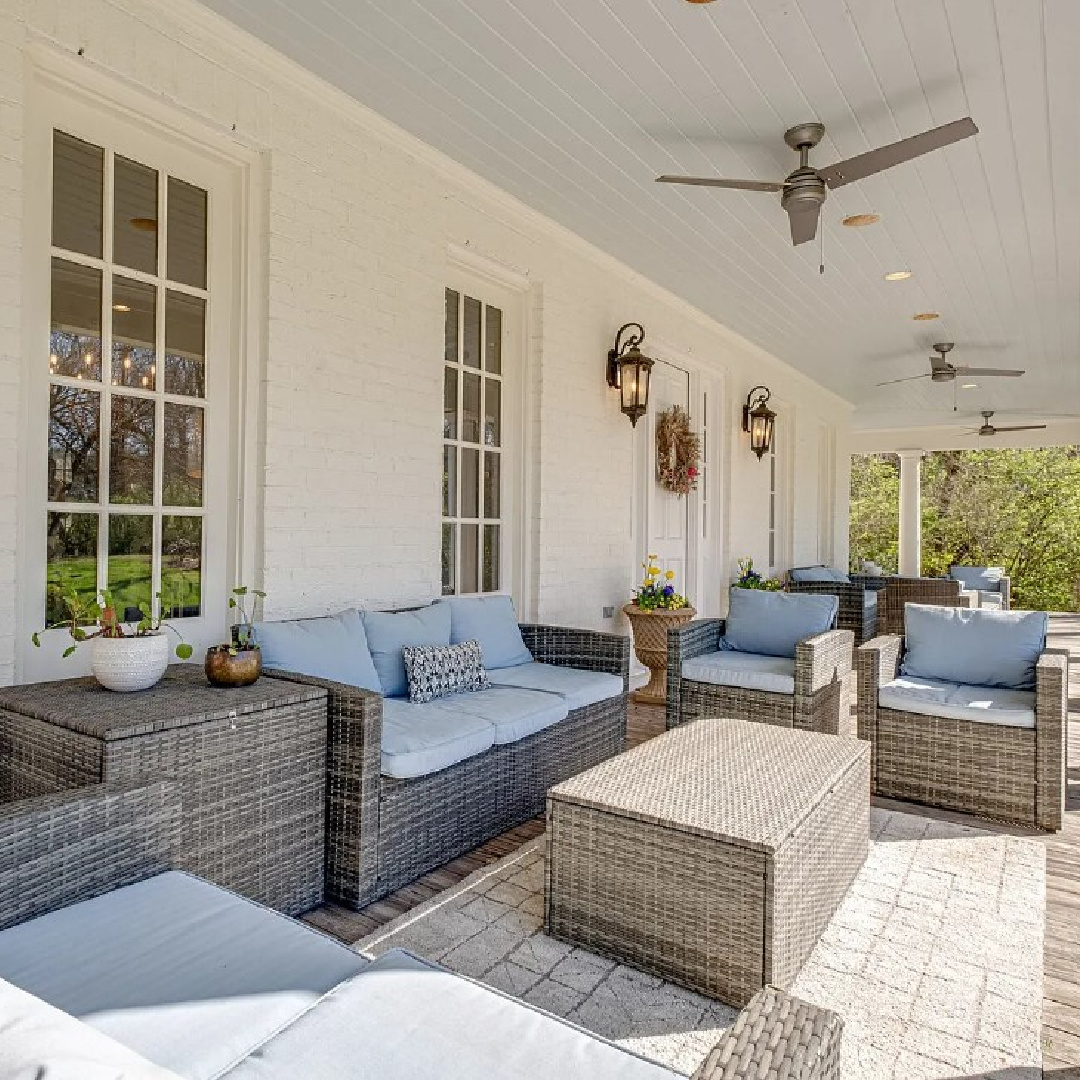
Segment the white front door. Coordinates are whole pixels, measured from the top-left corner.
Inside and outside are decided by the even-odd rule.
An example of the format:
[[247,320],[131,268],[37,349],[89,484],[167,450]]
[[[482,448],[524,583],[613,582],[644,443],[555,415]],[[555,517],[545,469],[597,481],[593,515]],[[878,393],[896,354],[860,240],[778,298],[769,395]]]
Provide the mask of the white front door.
[[656,425],[659,414],[674,405],[690,411],[690,377],[689,372],[664,360],[656,360],[651,375],[649,394],[649,409],[645,423],[639,424],[639,489],[644,521],[639,523],[639,561],[645,561],[648,555],[656,555],[655,563],[664,571],[674,571],[677,591],[692,597],[696,586],[696,560],[691,549],[691,502],[697,495],[679,496],[663,488],[656,479]]

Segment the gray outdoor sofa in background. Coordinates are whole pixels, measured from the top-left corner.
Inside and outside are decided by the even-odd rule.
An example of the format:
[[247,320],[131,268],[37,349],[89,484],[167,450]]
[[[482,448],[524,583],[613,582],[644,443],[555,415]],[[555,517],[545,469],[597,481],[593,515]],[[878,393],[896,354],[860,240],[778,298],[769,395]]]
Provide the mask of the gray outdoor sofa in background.
[[[185,1080],[213,1076],[234,1080],[534,1080],[587,1075],[592,1080],[677,1080],[676,1074],[544,1012],[397,949],[372,962],[309,927],[188,874],[169,870],[178,847],[180,789],[168,780],[139,786],[93,786],[0,806],[0,1007],[8,1023],[0,1052],[3,1075],[85,1080],[87,1075],[122,1075],[127,1080]],[[768,986],[755,997],[693,1075],[699,1080],[836,1080],[843,1021],[835,1015]]]

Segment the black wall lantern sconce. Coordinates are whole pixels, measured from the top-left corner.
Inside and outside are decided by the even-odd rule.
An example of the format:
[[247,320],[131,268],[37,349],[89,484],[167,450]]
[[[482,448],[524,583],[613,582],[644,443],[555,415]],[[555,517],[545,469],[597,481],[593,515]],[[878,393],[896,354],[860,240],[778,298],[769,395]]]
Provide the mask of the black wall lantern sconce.
[[632,425],[636,427],[637,420],[647,412],[650,376],[654,361],[640,352],[639,346],[645,341],[645,330],[639,323],[627,323],[618,330],[614,346],[608,353],[607,364],[607,382],[609,386],[620,390],[621,410],[630,418]]
[[742,422],[744,432],[748,432],[751,437],[751,448],[760,460],[770,449],[772,445],[775,418],[776,414],[769,409],[767,404],[772,394],[765,386],[756,386],[749,393],[743,407]]

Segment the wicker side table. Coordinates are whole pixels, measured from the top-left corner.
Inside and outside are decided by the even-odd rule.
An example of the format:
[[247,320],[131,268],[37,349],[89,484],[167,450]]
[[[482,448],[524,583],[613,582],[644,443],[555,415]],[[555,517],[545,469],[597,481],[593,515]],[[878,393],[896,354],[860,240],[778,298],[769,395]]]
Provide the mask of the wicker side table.
[[868,848],[870,763],[868,744],[851,739],[736,720],[702,720],[682,726],[551,789],[547,813],[546,927],[549,933],[741,1008],[766,984],[789,987],[865,860]]
[[319,903],[323,899],[327,716],[325,689],[264,678],[250,687],[218,691],[207,684],[201,668],[175,665],[156,687],[129,695],[102,690],[92,678],[0,688],[0,752],[3,798],[11,801],[103,782],[122,783],[138,779],[173,778],[179,782],[181,803],[179,867],[274,908],[294,915]]

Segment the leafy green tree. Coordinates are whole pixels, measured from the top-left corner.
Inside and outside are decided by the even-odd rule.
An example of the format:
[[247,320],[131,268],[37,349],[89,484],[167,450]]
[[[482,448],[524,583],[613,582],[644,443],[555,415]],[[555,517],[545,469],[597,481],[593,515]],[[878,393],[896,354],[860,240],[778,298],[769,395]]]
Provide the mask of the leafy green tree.
[[[1080,610],[1080,446],[1029,449],[989,449],[935,452],[924,458],[922,476],[923,573],[930,576],[945,576],[952,564],[1002,566],[1012,580],[1014,606],[1033,609],[1068,611]],[[898,534],[899,477],[894,460],[887,454],[854,457],[852,465],[851,549],[853,561],[872,558],[891,571],[895,569]]]

